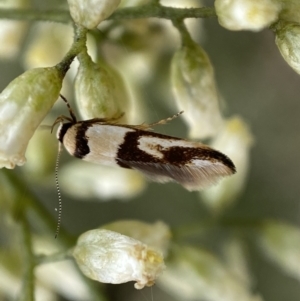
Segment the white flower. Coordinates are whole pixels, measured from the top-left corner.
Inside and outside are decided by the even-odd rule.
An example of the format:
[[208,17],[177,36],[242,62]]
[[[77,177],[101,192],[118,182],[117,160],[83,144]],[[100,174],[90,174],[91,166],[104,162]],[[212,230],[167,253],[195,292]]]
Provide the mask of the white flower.
[[165,267],[162,255],[158,252],[137,240],[112,231],[107,230],[95,229],[86,232],[80,236],[73,252],[73,255],[81,271],[88,277],[100,282],[116,284],[124,283],[130,281],[136,281],[135,286],[136,289],[141,289],[145,286],[150,286],[154,284],[155,280]]
[[300,75],[300,27],[299,23],[291,23],[279,22],[276,26],[276,37],[275,41],[278,48],[281,54],[287,63]]
[[170,242],[171,234],[170,228],[164,222],[158,221],[152,224],[136,220],[120,220],[101,226],[102,230],[103,229],[114,231],[133,238],[140,241],[157,250],[161,252],[166,256],[168,252]]
[[204,191],[200,192],[202,199],[208,207],[216,213],[224,209],[236,201],[241,192],[242,192],[246,182],[249,167],[250,149],[253,143],[252,135],[246,123],[239,117],[233,117],[227,121],[224,127],[215,138],[211,144],[212,147],[223,152],[231,158],[236,167],[237,173],[232,176],[225,179],[219,184]]
[[263,223],[261,228],[259,228],[259,241],[261,245],[266,256],[267,256],[282,268],[285,272],[299,280],[300,280],[300,228],[281,222],[279,222],[270,220],[264,223]]
[[223,255],[225,262],[227,268],[238,278],[246,285],[244,286],[251,288],[252,284],[253,284],[252,279],[252,274],[249,268],[248,261],[248,254],[243,241],[239,239],[234,237],[229,237],[226,241],[223,248]]
[[36,129],[49,111],[57,99],[62,85],[63,73],[60,69],[55,67],[51,68],[39,68],[30,70],[24,73],[15,79],[4,89],[0,95],[0,167],[13,168],[17,165],[22,165],[26,162],[25,153],[28,143]]
[[198,45],[192,42],[189,44],[176,51],[171,64],[171,78],[172,86],[176,102],[179,109],[184,111],[183,117],[189,126],[189,135],[191,138],[200,139],[211,137],[215,135],[223,124],[223,120],[221,114],[219,104],[219,98],[214,76],[213,68],[205,51]]
[[256,301],[263,300],[257,295],[252,295],[247,286],[237,277],[228,270],[224,264],[211,254],[204,250],[190,247],[175,248],[170,259],[166,271],[158,279],[157,284],[179,300],[192,301],[200,301],[204,300],[215,301]]
[[101,166],[80,160],[76,161],[73,161],[62,167],[60,171],[60,177],[61,185],[67,193],[78,199],[84,199],[96,197],[103,201],[114,199],[118,199],[125,200],[139,195],[146,187],[146,182],[143,176],[139,172],[128,169],[123,169],[105,166]]
[[68,0],[71,15],[75,23],[79,24],[89,29],[92,29],[98,26],[100,22],[106,19],[112,14],[119,4],[121,0],[83,0],[85,1],[79,0]]
[[218,17],[219,23],[224,27],[230,30],[247,30],[258,31],[268,26],[272,23],[278,18],[278,14],[281,7],[277,1],[271,0],[216,0],[215,3],[216,12]]
[[[20,50],[22,41],[25,33],[28,27],[27,23],[22,21],[8,20],[0,20],[0,57],[5,59],[9,59],[13,58],[17,55]],[[10,0],[8,1],[0,1],[0,9],[14,9],[12,8],[20,9],[28,7],[28,0]]]
[[73,32],[72,28],[68,25],[64,24],[53,23],[47,22],[35,22],[30,29],[29,42],[27,45],[25,53],[23,57],[24,64],[27,69],[33,68],[53,66],[62,59],[69,49],[72,43],[72,38]]
[[10,59],[15,58],[19,51],[21,47],[21,43],[25,32],[27,29],[27,24],[21,21],[1,20],[0,23],[0,45],[1,43],[0,52],[0,57],[6,59]]

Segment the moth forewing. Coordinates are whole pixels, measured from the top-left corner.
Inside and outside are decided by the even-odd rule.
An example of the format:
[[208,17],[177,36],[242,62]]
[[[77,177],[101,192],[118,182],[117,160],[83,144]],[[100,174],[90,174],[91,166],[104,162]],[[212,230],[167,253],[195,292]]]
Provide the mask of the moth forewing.
[[133,131],[135,130],[121,126],[106,124],[95,124],[88,128],[86,132],[86,136],[88,140],[87,144],[90,150],[90,152],[82,159],[87,161],[105,165],[118,166],[116,159],[118,150],[120,145],[124,144],[124,138],[127,132]]
[[203,144],[156,133],[146,130],[148,125],[137,126],[123,125],[111,123],[104,119],[93,119],[84,121],[68,122],[61,125],[58,130],[58,138],[70,154],[83,160],[99,164],[135,169],[139,171],[152,180],[158,182],[163,182],[174,181],[180,184],[189,190],[199,190],[214,184],[222,177],[233,174],[236,171],[234,165],[230,159],[223,154]]
[[[159,134],[146,132],[141,134],[139,138],[136,132],[128,135],[127,140],[130,143],[124,152],[121,148],[118,154],[118,161],[121,166],[136,169],[143,173],[149,178],[158,182],[176,181],[189,190],[199,190],[209,186],[218,182],[220,178],[233,174],[235,172],[235,168],[231,160],[221,153],[202,144]],[[135,135],[136,139],[133,138]]]

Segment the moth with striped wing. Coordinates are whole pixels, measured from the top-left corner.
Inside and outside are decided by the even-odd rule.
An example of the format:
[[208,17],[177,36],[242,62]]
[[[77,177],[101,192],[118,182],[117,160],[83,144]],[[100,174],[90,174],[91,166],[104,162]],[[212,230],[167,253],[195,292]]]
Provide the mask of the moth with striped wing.
[[151,127],[156,125],[163,124],[179,116],[182,112],[171,117],[152,124],[132,125],[117,124],[115,119],[96,118],[82,121],[77,121],[76,117],[65,98],[62,97],[67,104],[70,112],[70,117],[62,116],[58,117],[54,124],[60,123],[57,133],[57,138],[70,154],[80,159],[98,164],[134,169],[140,172],[151,180],[163,183],[163,182],[174,181],[180,184],[189,190],[199,190],[209,186],[218,182],[222,177],[231,175],[235,173],[235,167],[232,161],[225,155],[218,151],[213,149],[208,146],[198,142],[194,142],[157,133],[151,131]]

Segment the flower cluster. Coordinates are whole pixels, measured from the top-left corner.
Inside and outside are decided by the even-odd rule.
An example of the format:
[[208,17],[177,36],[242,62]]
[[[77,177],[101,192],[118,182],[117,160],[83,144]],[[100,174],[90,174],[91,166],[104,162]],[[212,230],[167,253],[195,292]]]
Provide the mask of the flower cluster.
[[145,286],[150,286],[154,284],[155,280],[164,268],[164,264],[162,254],[158,251],[150,247],[135,239],[110,230],[100,229],[95,229],[84,233],[79,238],[73,252],[73,255],[79,267],[86,276],[92,279],[105,283],[110,283],[115,284],[124,283],[130,281],[136,281],[135,288],[141,289]]
[[[15,271],[19,261],[13,262],[12,256],[20,257],[24,250],[29,263],[24,264],[28,283],[33,283],[33,270],[40,262],[68,258],[74,261],[76,265],[65,264],[53,269],[37,268],[38,282],[36,288],[38,298],[56,300],[51,289],[72,300],[93,300],[93,287],[84,282],[82,275],[102,283],[119,284],[134,281],[136,290],[156,284],[175,298],[193,301],[262,301],[262,295],[253,292],[253,282],[242,238],[230,229],[240,226],[239,222],[222,219],[222,213],[240,199],[246,185],[250,164],[250,153],[254,140],[250,128],[242,116],[228,116],[217,82],[217,76],[207,49],[194,37],[199,33],[200,23],[197,28],[186,26],[184,11],[190,17],[194,9],[167,7],[168,1],[128,0],[67,0],[74,27],[74,40],[71,42],[72,28],[68,25],[46,24],[32,26],[22,59],[23,66],[29,69],[9,83],[0,94],[0,168],[12,169],[29,161],[22,170],[29,174],[28,180],[49,185],[47,176],[53,165],[56,153],[47,131],[36,131],[43,120],[53,120],[61,103],[57,102],[61,95],[67,104],[71,117],[59,116],[54,125],[62,120],[86,126],[84,133],[76,134],[71,142],[76,146],[89,139],[89,123],[102,124],[110,119],[114,128],[122,128],[125,134],[115,148],[107,151],[112,162],[126,168],[122,169],[98,166],[81,160],[64,162],[58,175],[64,192],[78,200],[127,200],[139,196],[147,189],[145,177],[137,172],[144,168],[146,176],[165,181],[167,172],[173,172],[179,183],[184,183],[185,177],[193,181],[194,172],[190,166],[196,159],[188,157],[191,147],[179,153],[169,151],[168,144],[146,144],[150,140],[128,139],[129,153],[141,159],[142,163],[131,160],[132,166],[118,158],[127,133],[142,134],[153,139],[150,126],[164,124],[172,118],[148,125],[141,108],[146,107],[145,94],[154,102],[158,94],[165,94],[173,111],[184,111],[182,118],[186,125],[189,138],[194,140],[207,139],[208,147],[195,140],[190,145],[202,146],[204,160],[196,162],[204,169],[203,181],[213,173],[218,173],[219,156],[232,167],[233,176],[224,180],[218,185],[194,194],[209,208],[210,220],[194,225],[175,226],[171,229],[165,222],[148,223],[138,220],[116,220],[83,233],[75,240],[63,232],[66,251],[58,250],[40,235],[30,237],[27,209],[35,206],[28,196],[19,208],[25,188],[4,169],[0,172],[0,228],[7,239],[7,229],[21,223],[23,227],[26,247],[11,253],[6,263],[3,259],[5,253],[0,249],[0,258],[4,263],[0,268],[0,273],[4,288],[0,288],[0,297],[12,299],[20,272]],[[215,0],[215,9],[208,9],[207,17],[214,14],[222,28],[233,31],[246,30],[255,32],[269,28],[275,32],[275,43],[285,61],[300,75],[300,29],[298,1],[270,0]],[[256,243],[260,250],[286,273],[299,280],[300,228],[278,221],[266,220],[245,223],[254,229]],[[12,58],[17,56],[26,28],[23,23],[0,20],[1,58]],[[218,251],[202,246],[202,242],[214,236],[209,232],[217,231],[226,226],[226,238],[216,241]],[[83,121],[78,121],[70,105],[62,95],[70,96],[74,85],[74,103]],[[17,9],[29,7],[26,0],[11,0],[10,7]],[[171,19],[168,25],[158,20],[146,20],[151,9],[155,17]],[[174,160],[174,165],[160,166],[158,156]],[[141,153],[156,159],[148,170]],[[187,141],[174,138],[177,150],[181,151]],[[76,292],[66,293],[67,281],[77,288]],[[173,209],[160,206],[157,214],[170,211],[172,219]],[[162,70],[168,62],[169,86]],[[183,171],[176,161],[186,159]],[[196,232],[206,239],[190,239]],[[127,19],[140,17],[133,26]],[[36,205],[36,213],[45,214],[40,206]],[[214,165],[208,173],[204,168],[207,164]],[[8,8],[7,2],[0,2],[0,8]],[[196,17],[207,11],[198,8]],[[171,138],[165,135],[157,134],[158,139]],[[209,157],[210,148],[215,149],[213,158]],[[48,215],[41,225],[50,224]],[[73,156],[82,157],[86,156],[74,151]],[[35,253],[42,252],[45,256],[34,257]],[[99,144],[99,149],[107,142],[103,139]],[[155,88],[148,89],[149,83],[155,83]],[[158,171],[153,177],[152,166]],[[154,76],[154,67],[160,71]],[[70,274],[77,275],[66,280]],[[193,1],[184,1],[187,6]],[[175,37],[174,28],[179,35]]]

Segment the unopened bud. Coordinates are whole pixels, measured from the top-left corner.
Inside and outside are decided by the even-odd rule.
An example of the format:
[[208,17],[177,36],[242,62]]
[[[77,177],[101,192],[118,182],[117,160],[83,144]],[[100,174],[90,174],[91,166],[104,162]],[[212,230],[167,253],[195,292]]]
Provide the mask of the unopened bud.
[[253,284],[252,277],[253,276],[251,272],[248,260],[248,256],[247,249],[242,240],[235,237],[231,237],[226,240],[223,246],[223,255],[227,268],[237,277],[248,287],[251,288],[252,284]]
[[25,152],[29,141],[33,135],[36,129],[49,111],[57,99],[62,85],[63,73],[60,69],[54,67],[50,68],[39,68],[30,70],[24,73],[15,79],[4,89],[0,95],[0,167],[13,168],[17,165],[23,165],[26,161],[25,156]]
[[275,41],[278,48],[281,54],[287,63],[300,75],[300,24],[296,23],[291,23],[279,22],[276,26],[276,37]]
[[202,198],[206,205],[216,213],[232,204],[242,192],[245,185],[249,167],[250,149],[253,143],[253,139],[250,131],[246,123],[239,117],[233,117],[226,122],[225,126],[214,139],[211,145],[214,148],[223,152],[231,158],[236,167],[237,173],[232,176],[232,177],[224,179],[221,183],[204,191],[200,192]]
[[83,119],[100,118],[117,118],[124,114],[124,115],[120,121],[127,123],[128,121],[126,112],[130,112],[131,106],[131,100],[130,98],[124,82],[121,76],[114,68],[103,62],[95,64],[88,55],[87,53],[81,53],[79,57],[80,65],[75,80],[75,90],[76,102],[80,113]]
[[170,228],[164,222],[158,221],[152,224],[136,220],[120,220],[115,222],[104,225],[101,228],[108,230],[114,231],[133,238],[138,240],[157,250],[161,251],[165,255],[167,254],[170,242],[171,234]]
[[220,301],[262,301],[259,295],[252,295],[248,287],[225,266],[217,257],[202,249],[198,249],[190,247],[183,247],[175,249],[170,259],[166,270],[158,279],[157,284],[162,287],[173,296],[177,299],[189,301],[201,300]]
[[299,227],[292,226],[286,223],[269,220],[263,223],[262,227],[260,229],[259,236],[260,240],[259,241],[266,256],[267,256],[274,262],[279,265],[282,269],[284,271],[290,275],[300,280],[300,231]]
[[184,111],[183,117],[189,126],[189,137],[197,139],[207,138],[216,134],[220,128],[223,122],[220,110],[218,93],[215,81],[213,68],[209,59],[206,53],[199,45],[194,43],[184,46],[176,52],[172,60],[171,69],[171,78],[174,95],[179,109]]
[[100,23],[102,21],[109,17],[115,10],[119,4],[121,0],[83,0],[85,1],[79,0],[68,0],[69,7],[70,9],[70,13],[75,23],[76,23],[90,29],[97,27]]
[[44,22],[36,22],[30,29],[29,42],[27,45],[26,50],[23,56],[24,66],[29,69],[31,68],[46,67],[55,65],[57,62],[61,61],[69,49],[72,42],[72,38],[73,30],[69,25],[56,23]]
[[280,7],[279,3],[273,0],[216,0],[215,5],[216,11],[220,25],[230,30],[247,30],[258,31],[268,26],[275,21],[278,17],[279,12],[281,7]]
[[80,160],[68,163],[61,168],[60,175],[61,184],[65,191],[75,198],[80,199],[95,198],[95,197],[103,201],[114,199],[126,200],[134,197],[141,193],[146,188],[146,182],[143,176],[138,172],[134,170],[117,168],[105,166],[101,166]]
[[112,231],[107,230],[95,229],[86,232],[80,236],[73,252],[73,255],[81,271],[89,278],[105,283],[118,284],[136,280],[135,289],[141,289],[145,286],[150,286],[154,284],[155,280],[165,267],[162,255],[158,252],[137,240]]
[[[28,25],[26,22],[13,20],[0,20],[0,58],[9,59],[13,58],[17,55],[20,50],[22,41],[25,33],[28,27]],[[0,9],[23,9],[28,7],[28,0],[11,0],[7,1],[0,1]]]

